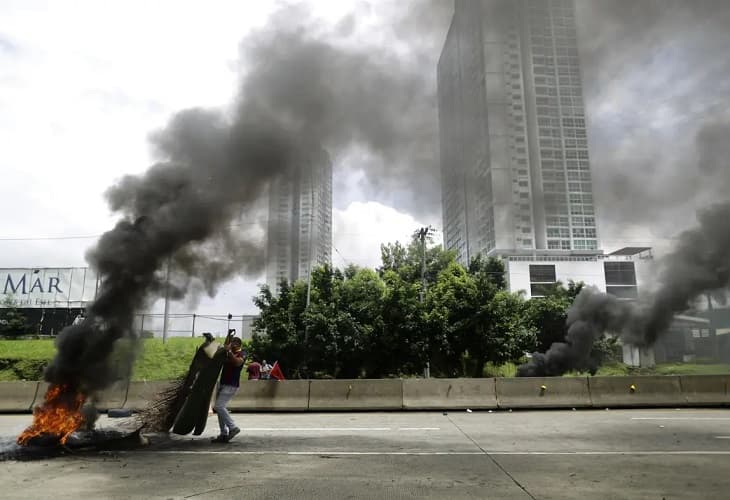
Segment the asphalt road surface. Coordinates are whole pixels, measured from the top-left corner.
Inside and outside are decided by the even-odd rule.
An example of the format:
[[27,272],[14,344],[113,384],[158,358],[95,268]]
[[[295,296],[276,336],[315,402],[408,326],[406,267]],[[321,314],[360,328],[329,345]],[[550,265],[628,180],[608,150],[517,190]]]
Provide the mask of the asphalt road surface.
[[[53,498],[238,498],[275,499],[412,498],[621,499],[730,498],[730,410],[651,410],[490,412],[433,412],[273,414],[234,414],[243,432],[227,445],[210,443],[217,430],[217,420],[211,416],[204,436],[152,436],[150,445],[139,449],[76,452],[51,459],[7,460],[10,442],[30,421],[30,415],[0,415],[0,457],[4,449],[6,459],[0,462],[0,497],[4,499]],[[109,429],[125,428],[122,420],[101,418],[98,426]]]

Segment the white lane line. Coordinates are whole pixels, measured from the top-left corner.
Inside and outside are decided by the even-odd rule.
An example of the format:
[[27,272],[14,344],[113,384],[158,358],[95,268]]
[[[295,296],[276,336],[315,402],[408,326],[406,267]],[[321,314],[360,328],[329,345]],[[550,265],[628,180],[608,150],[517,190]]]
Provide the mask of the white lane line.
[[252,432],[261,431],[313,431],[317,432],[332,431],[342,432],[343,431],[363,432],[376,431],[389,431],[394,430],[390,427],[250,427],[241,429],[242,432],[248,431]]
[[716,439],[730,439],[730,436],[715,436]]
[[485,453],[478,451],[401,451],[397,452],[377,451],[330,451],[326,450],[312,451],[246,451],[224,450],[217,451],[201,450],[129,450],[127,451],[117,451],[113,453],[141,453],[169,455],[268,455],[312,456],[316,455],[341,456],[462,456],[483,455],[487,454],[497,456],[528,456],[532,455],[543,456],[639,456],[656,455],[660,456],[673,455],[730,455],[730,451],[705,451],[697,450],[675,451],[586,451],[564,452],[536,451],[489,451]]
[[346,432],[360,432],[383,431],[391,431],[395,430],[402,431],[436,431],[442,429],[439,427],[398,427],[397,429],[390,427],[246,427],[241,429],[242,431],[255,432],[295,431],[308,431],[323,432],[327,431]]
[[730,421],[730,417],[631,417],[631,420],[684,420],[713,421]]

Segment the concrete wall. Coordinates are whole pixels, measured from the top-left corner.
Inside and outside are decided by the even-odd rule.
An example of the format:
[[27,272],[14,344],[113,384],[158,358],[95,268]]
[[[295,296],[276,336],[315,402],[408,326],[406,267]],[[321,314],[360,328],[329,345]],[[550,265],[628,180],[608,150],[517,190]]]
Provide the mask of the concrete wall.
[[[568,408],[715,406],[730,406],[730,375],[710,376],[565,377],[545,378],[469,379],[301,380],[244,382],[230,406],[234,411],[322,411],[379,410],[493,409]],[[122,407],[134,410],[144,409],[170,382],[131,382],[125,392],[125,383],[101,394],[97,404],[101,410]],[[30,412],[33,406],[42,403],[48,385],[44,382],[0,382],[0,412]]]
[[310,380],[309,410],[317,411],[340,410],[397,410],[403,408],[403,385],[400,379],[376,379],[371,380]]
[[527,378],[496,378],[496,389],[499,408],[564,408],[591,407],[591,400],[587,377],[531,377]]
[[115,384],[98,394],[94,400],[94,404],[99,411],[107,411],[111,408],[122,408],[125,403],[127,397],[128,389],[130,382],[124,381]]
[[730,405],[730,375],[696,375],[694,376],[680,376],[680,382],[683,395],[688,405],[710,405],[715,406]]
[[18,381],[16,382],[0,382],[0,412],[27,412],[32,410],[33,404],[38,388],[39,383],[35,381]]
[[153,381],[151,382],[130,382],[125,402],[124,403],[124,408],[131,409],[137,411],[145,408],[151,402],[155,399],[158,394],[170,385],[170,381]]
[[461,379],[406,379],[402,380],[403,398],[402,405],[404,409],[424,410],[435,409],[497,409],[497,403],[494,378],[482,379]]
[[682,394],[679,376],[639,376],[635,377],[592,377],[588,379],[592,402],[594,407],[673,407],[686,405],[686,400]]
[[308,411],[310,380],[294,380],[282,382],[275,380],[253,380],[242,382],[239,390],[228,406],[232,411],[274,411],[278,410],[293,411]]

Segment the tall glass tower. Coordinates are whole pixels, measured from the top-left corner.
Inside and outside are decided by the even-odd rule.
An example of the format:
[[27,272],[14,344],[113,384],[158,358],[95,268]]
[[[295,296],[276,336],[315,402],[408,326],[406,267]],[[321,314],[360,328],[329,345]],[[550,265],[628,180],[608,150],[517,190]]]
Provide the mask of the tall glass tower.
[[267,283],[272,291],[278,294],[278,286],[281,280],[292,282],[301,279],[306,280],[312,268],[331,263],[332,233],[332,165],[328,154],[322,149],[300,155],[299,164],[286,176],[277,179],[270,185],[267,254]]
[[573,0],[456,0],[454,14],[438,64],[438,91],[441,155],[443,221],[445,246],[456,251],[460,261],[465,262],[478,253],[493,254],[531,252],[541,250],[598,253],[598,239],[587,144],[585,116],[576,35]]

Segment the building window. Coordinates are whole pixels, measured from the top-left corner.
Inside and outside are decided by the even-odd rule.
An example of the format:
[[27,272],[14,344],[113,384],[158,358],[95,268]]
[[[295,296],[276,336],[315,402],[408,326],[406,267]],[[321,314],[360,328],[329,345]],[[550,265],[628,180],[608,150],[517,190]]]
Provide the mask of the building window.
[[531,296],[534,297],[543,297],[550,290],[551,290],[556,282],[556,274],[554,265],[529,265]]
[[604,267],[606,282],[606,289],[607,293],[622,299],[636,299],[638,296],[634,262],[628,261],[622,261],[620,262],[604,262]]

